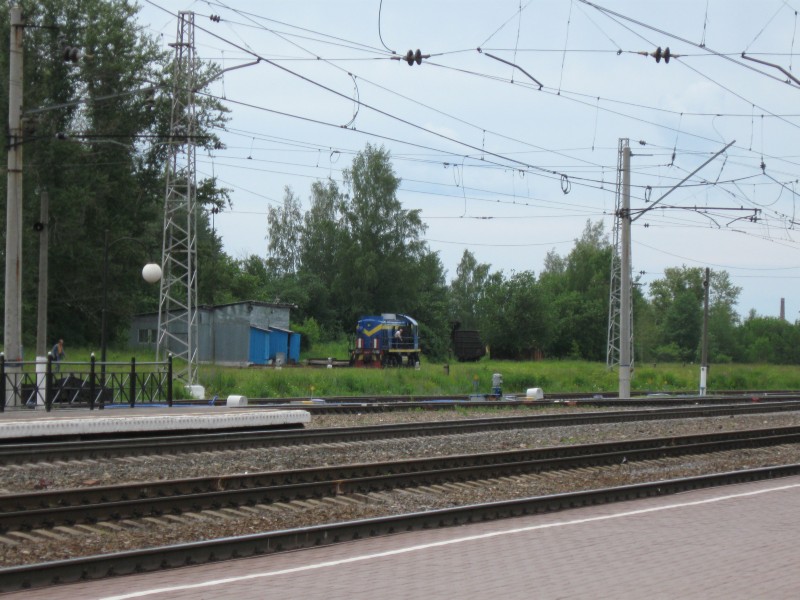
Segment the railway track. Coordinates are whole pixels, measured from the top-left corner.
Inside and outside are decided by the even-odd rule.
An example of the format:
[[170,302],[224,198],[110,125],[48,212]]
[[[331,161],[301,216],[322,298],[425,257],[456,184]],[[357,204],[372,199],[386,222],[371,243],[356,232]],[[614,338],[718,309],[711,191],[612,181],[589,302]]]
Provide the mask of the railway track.
[[[554,494],[420,511],[291,528],[276,528],[264,533],[232,536],[219,536],[211,540],[166,545],[0,569],[0,591],[8,591],[143,572],[318,546],[407,531],[435,528],[556,511],[585,506],[656,496],[709,487],[796,475],[800,474],[800,463],[690,477],[684,477],[596,489],[584,489]],[[417,480],[416,490],[444,492],[457,486],[477,485],[492,486],[507,480],[546,477],[567,479],[570,472],[585,472],[588,462],[577,462],[546,474],[526,475],[507,470],[496,473],[491,479],[452,483],[433,483],[429,472]],[[693,453],[715,451],[730,454],[739,454],[731,440],[704,443],[712,446],[691,449],[689,443],[675,446],[671,437],[664,448]],[[234,515],[244,518],[248,511],[266,510],[263,504],[238,509],[224,508],[194,514],[196,518],[228,520]],[[760,442],[758,432],[749,432],[739,441],[748,444],[774,444],[794,440],[797,432],[780,440],[766,432]],[[385,493],[385,483],[377,483],[381,491],[344,495],[349,501],[367,505]],[[607,470],[618,471],[637,462],[632,458],[636,450],[625,450],[623,456],[627,459],[624,467],[619,466],[620,456],[612,457],[616,464],[588,468],[599,473]],[[169,513],[162,518],[145,517],[141,521],[151,525],[157,522],[167,528],[182,518]],[[639,457],[648,468],[668,458],[648,455],[645,448]],[[282,510],[293,512],[310,500],[281,503]],[[603,453],[594,452],[573,458],[604,462]],[[79,536],[93,528],[76,525],[71,530]],[[140,526],[126,519],[126,525]],[[152,543],[152,533],[144,535]]]
[[[644,393],[634,394],[628,399],[619,399],[616,392],[601,392],[590,396],[584,393],[567,393],[549,394],[542,400],[530,400],[520,393],[505,395],[497,399],[482,395],[378,396],[366,397],[352,397],[346,396],[322,398],[248,398],[249,406],[289,409],[301,407],[313,414],[346,414],[416,410],[450,410],[457,407],[514,408],[525,406],[548,406],[561,403],[584,407],[650,407],[703,404],[707,405],[780,400],[800,400],[800,395],[795,391],[758,391],[724,391],[701,397],[692,392],[667,394],[652,394]],[[213,405],[222,406],[226,400],[217,398],[209,402]],[[182,403],[190,404],[191,401],[175,401],[176,406]]]
[[470,419],[436,422],[322,429],[260,430],[244,430],[219,433],[203,433],[116,438],[100,438],[88,436],[83,439],[60,440],[49,438],[21,443],[17,440],[0,440],[0,465],[19,465],[43,462],[112,458],[125,456],[164,455],[187,453],[326,443],[342,443],[410,437],[449,435],[504,430],[644,421],[745,415],[800,411],[800,401],[777,399],[765,401],[736,404],[702,405],[577,413],[536,415],[517,417]]
[[[0,592],[261,554],[403,531],[521,515],[731,483],[798,474],[800,461],[796,448],[800,426],[734,432],[504,452],[289,471],[226,477],[205,477],[139,485],[91,487],[80,489],[1,496],[0,551],[9,567],[0,570]],[[43,459],[67,470],[73,460],[106,465],[101,453],[124,458],[119,464],[145,460],[141,455],[174,455],[171,461],[187,461],[181,453],[194,452],[210,459],[246,448],[309,445],[346,449],[354,457],[372,446],[370,441],[420,438],[409,443],[429,446],[423,437],[538,428],[723,416],[754,415],[800,410],[800,401],[761,398],[710,406],[686,406],[564,414],[366,427],[195,435],[179,440],[160,436],[141,439],[40,440],[20,450],[27,460],[0,445],[0,464],[3,450],[10,451],[5,469],[12,471]],[[769,451],[785,460],[768,458],[743,464],[738,456]],[[723,473],[699,477],[678,476],[704,471],[681,470],[683,465],[704,463],[708,472]],[[527,494],[497,494],[503,487],[532,484]],[[115,546],[107,542],[134,532],[140,542]],[[230,525],[243,525],[256,518],[248,536]],[[631,466],[647,479],[623,479]],[[34,561],[38,551],[49,543],[56,550]],[[421,503],[398,504],[399,498],[423,498]],[[747,465],[763,468],[728,472]],[[327,514],[329,522],[308,520]],[[154,538],[164,546],[148,549]],[[174,528],[186,535],[167,535]],[[117,552],[118,547],[143,549]]]
[[601,466],[728,450],[800,443],[800,427],[786,427],[688,436],[635,440],[586,445],[564,446],[473,455],[464,455],[306,469],[132,484],[4,495],[0,497],[0,534],[66,525],[86,524],[182,514],[188,512],[321,498],[402,488],[479,480],[542,472]]

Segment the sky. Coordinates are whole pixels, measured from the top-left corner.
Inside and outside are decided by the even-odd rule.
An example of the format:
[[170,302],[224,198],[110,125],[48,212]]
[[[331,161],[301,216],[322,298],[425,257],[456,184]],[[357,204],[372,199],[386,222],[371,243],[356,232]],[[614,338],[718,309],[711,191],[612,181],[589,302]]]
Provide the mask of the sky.
[[[194,12],[196,57],[228,69],[207,89],[230,109],[222,149],[197,154],[197,178],[214,177],[231,192],[232,206],[213,218],[226,252],[235,258],[267,254],[267,210],[281,206],[287,185],[308,209],[312,182],[332,178],[344,192],[342,173],[368,144],[385,147],[401,182],[397,197],[406,210],[418,209],[427,228],[423,235],[452,280],[465,249],[496,271],[541,273],[548,252],[566,257],[589,224],[601,223],[611,242],[614,238],[620,147],[627,139],[631,150],[632,271],[644,290],[668,268],[686,266],[725,271],[740,290],[737,313],[778,317],[783,299],[787,321],[800,320],[800,233],[795,229],[800,169],[800,86],[799,0],[675,0],[668,2],[633,0],[391,0],[205,1],[141,0],[140,25],[170,50],[177,38],[177,13]],[[421,63],[407,64],[408,49],[422,53]]]

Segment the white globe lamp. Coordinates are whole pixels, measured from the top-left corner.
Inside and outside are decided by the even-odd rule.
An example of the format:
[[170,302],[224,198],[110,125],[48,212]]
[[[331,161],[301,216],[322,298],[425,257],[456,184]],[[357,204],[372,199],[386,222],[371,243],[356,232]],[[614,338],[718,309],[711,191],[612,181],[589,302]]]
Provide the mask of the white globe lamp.
[[142,276],[144,280],[148,283],[153,283],[157,282],[161,279],[162,275],[162,271],[159,265],[154,263],[148,263],[143,267],[142,272]]

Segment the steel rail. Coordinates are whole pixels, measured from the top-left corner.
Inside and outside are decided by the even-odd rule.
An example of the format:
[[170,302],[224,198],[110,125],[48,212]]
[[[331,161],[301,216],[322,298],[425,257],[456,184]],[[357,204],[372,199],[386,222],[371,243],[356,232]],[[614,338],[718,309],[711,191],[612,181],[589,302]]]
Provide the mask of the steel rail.
[[410,423],[344,428],[268,430],[232,430],[220,433],[190,433],[184,431],[169,435],[55,442],[51,441],[21,443],[17,440],[0,440],[0,464],[28,464],[37,462],[89,458],[93,459],[135,455],[175,454],[188,452],[327,443],[334,443],[440,435],[449,435],[489,431],[643,421],[788,412],[800,410],[800,402],[771,401],[743,404],[715,406],[691,406],[638,410],[503,417],[422,423]]
[[99,579],[128,574],[152,572],[181,567],[328,545],[397,533],[447,527],[539,514],[595,505],[667,495],[693,490],[800,475],[800,464],[778,466],[608,488],[459,507],[322,525],[131,551],[5,568],[0,569],[0,591],[5,592]]
[[707,434],[609,442],[602,443],[373,463],[180,480],[168,482],[155,481],[146,483],[16,494],[0,497],[0,533],[76,524],[160,516],[195,511],[299,500],[456,482],[483,480],[506,476],[618,464],[692,454],[704,454],[726,450],[800,443],[800,427],[786,427]]
[[[523,393],[511,394],[493,400],[487,395],[479,395],[482,399],[478,400],[475,395],[434,395],[396,396],[277,398],[248,398],[249,406],[291,409],[302,408],[316,414],[350,414],[362,412],[384,412],[410,410],[451,410],[455,407],[498,408],[534,406],[548,406],[565,402],[580,406],[614,407],[633,406],[656,406],[694,404],[724,404],[768,400],[800,400],[800,394],[792,391],[757,391],[735,392],[728,391],[700,397],[694,393],[675,392],[670,394],[659,394],[639,393],[628,399],[619,399],[616,392],[604,392],[591,395],[584,393],[568,393],[546,394],[543,400],[527,399]],[[213,405],[224,406],[225,399],[215,399]],[[183,401],[175,401],[176,406]]]

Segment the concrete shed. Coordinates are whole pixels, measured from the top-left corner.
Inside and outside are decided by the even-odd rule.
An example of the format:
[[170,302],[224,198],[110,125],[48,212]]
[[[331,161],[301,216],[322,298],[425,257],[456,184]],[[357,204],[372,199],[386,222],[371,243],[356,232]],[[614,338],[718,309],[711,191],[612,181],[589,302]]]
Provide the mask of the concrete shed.
[[[289,329],[291,305],[249,301],[220,305],[198,307],[197,312],[198,361],[206,363],[241,365],[254,364],[274,364],[276,358],[281,358],[284,365],[299,361],[300,335]],[[158,335],[158,313],[148,313],[133,316],[129,338],[130,347],[150,348],[155,349]]]

